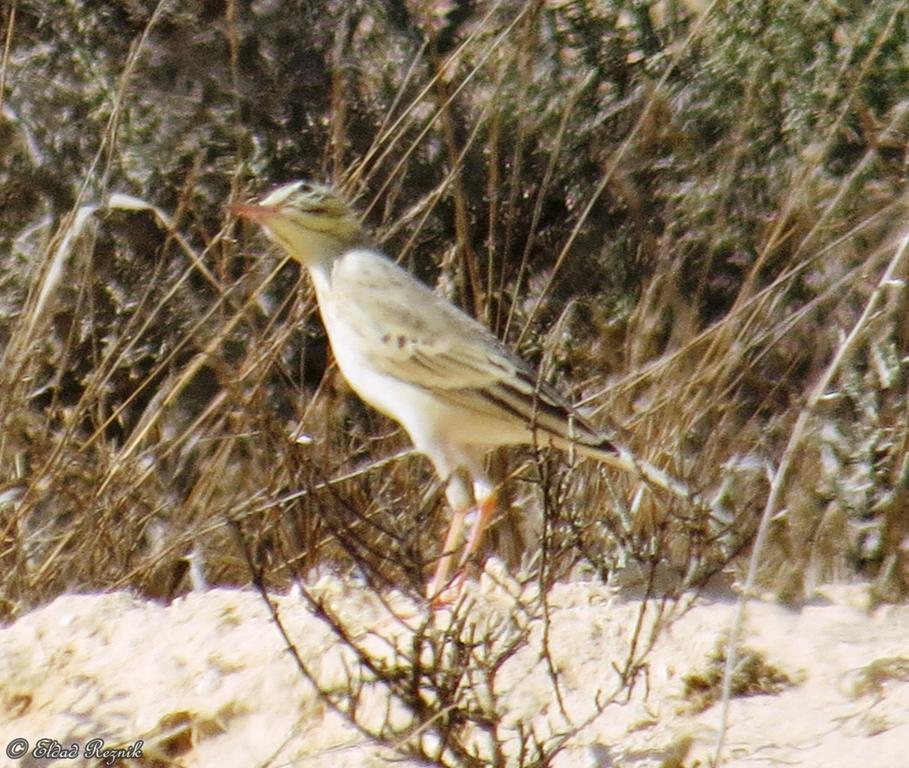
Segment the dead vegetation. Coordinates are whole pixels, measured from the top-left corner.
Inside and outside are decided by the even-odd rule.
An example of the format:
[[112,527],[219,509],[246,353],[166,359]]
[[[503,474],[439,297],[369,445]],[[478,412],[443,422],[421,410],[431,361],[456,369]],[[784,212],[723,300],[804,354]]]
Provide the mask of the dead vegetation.
[[[736,666],[732,679],[732,696],[773,695],[795,684],[791,677],[768,661],[762,653],[746,647],[738,649]],[[704,668],[690,671],[683,678],[686,705],[691,711],[698,712],[708,709],[721,698],[725,668],[727,660],[725,647],[729,638],[724,638],[718,643],[716,648],[705,660],[706,664]]]
[[[294,268],[268,255],[262,240],[226,217],[224,204],[293,177],[330,179],[348,189],[386,249],[514,345],[603,423],[615,424],[638,454],[684,478],[712,501],[710,511],[649,495],[635,501],[632,483],[589,464],[527,450],[492,459],[509,481],[492,547],[542,585],[585,569],[602,578],[641,577],[649,595],[671,593],[729,569],[738,572],[765,515],[758,583],[795,602],[821,581],[858,577],[874,579],[879,600],[903,600],[907,582],[907,265],[895,257],[906,228],[908,17],[895,0],[809,4],[788,0],[750,4],[579,2],[242,4],[111,3],[103,13],[74,1],[49,14],[42,3],[20,0],[2,8],[3,54],[0,69],[0,352],[0,614],[9,620],[67,590],[127,589],[166,600],[187,591],[190,555],[212,585],[247,585],[251,567],[264,587],[280,588],[315,571],[355,575],[374,587],[420,591],[445,525],[440,489],[397,429],[356,401],[332,367],[309,289]],[[435,692],[429,721],[457,734],[456,718],[495,719]],[[405,686],[400,668],[375,671]],[[467,747],[445,744],[466,765]],[[545,753],[521,764],[546,764]]]

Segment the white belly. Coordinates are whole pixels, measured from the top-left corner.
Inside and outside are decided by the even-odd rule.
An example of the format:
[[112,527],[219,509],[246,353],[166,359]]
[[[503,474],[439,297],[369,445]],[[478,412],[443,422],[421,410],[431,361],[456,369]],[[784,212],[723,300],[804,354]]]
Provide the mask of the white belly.
[[[512,421],[491,420],[488,415],[475,413],[436,395],[429,390],[377,370],[363,350],[364,340],[345,319],[325,309],[337,305],[325,299],[331,289],[327,276],[312,270],[323,321],[339,368],[352,388],[362,400],[401,425],[409,435],[416,449],[429,457],[443,476],[471,461],[475,464],[477,454],[490,447],[532,441],[531,431]],[[379,344],[380,332],[377,328],[375,343]]]
[[319,280],[315,279],[322,317],[336,362],[349,385],[363,401],[400,424],[408,433],[417,449],[427,453],[432,453],[432,445],[442,423],[451,421],[451,413],[440,407],[436,399],[424,390],[376,370],[362,352],[363,338],[355,337],[343,319],[325,311],[325,303]]

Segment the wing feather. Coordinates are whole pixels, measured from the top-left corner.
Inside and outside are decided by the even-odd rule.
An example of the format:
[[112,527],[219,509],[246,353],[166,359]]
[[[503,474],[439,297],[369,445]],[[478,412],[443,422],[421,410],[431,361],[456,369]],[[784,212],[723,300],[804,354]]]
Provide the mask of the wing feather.
[[432,391],[437,397],[489,418],[523,423],[567,440],[576,440],[587,445],[608,446],[603,435],[580,415],[553,387],[539,381],[529,366],[486,329],[389,260],[371,251],[359,250],[348,253],[336,261],[331,274],[331,287],[338,313],[342,313],[345,325],[362,340],[361,353],[371,367],[389,376]]

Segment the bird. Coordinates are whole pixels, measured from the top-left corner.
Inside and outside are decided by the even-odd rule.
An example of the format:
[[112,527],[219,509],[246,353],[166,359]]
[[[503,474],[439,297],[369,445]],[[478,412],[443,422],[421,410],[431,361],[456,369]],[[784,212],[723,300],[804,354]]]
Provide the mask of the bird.
[[[229,206],[232,214],[260,225],[266,236],[308,271],[335,361],[354,392],[369,405],[398,423],[408,434],[416,451],[426,456],[443,484],[453,516],[432,578],[427,585],[426,597],[435,603],[463,577],[465,567],[479,547],[495,507],[496,487],[483,467],[485,454],[500,446],[527,444],[553,447],[591,457],[683,499],[695,499],[686,484],[641,459],[593,425],[553,387],[541,380],[533,368],[483,325],[410,274],[376,246],[351,204],[331,186],[305,181],[283,184],[255,202]],[[465,524],[472,513],[474,521],[463,545]]]

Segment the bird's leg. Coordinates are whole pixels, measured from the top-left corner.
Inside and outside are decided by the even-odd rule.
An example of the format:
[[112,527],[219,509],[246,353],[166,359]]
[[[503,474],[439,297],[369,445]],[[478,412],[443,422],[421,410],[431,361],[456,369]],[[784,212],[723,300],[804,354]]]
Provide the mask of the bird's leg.
[[453,474],[449,479],[446,491],[446,496],[452,509],[452,519],[434,575],[427,588],[427,598],[434,601],[438,599],[448,583],[456,550],[460,542],[466,517],[471,505],[471,501],[465,481],[459,474]]
[[434,576],[427,588],[427,597],[431,600],[435,600],[447,586],[455,553],[464,527],[464,523],[468,509],[453,511],[452,520]]
[[474,490],[477,508],[477,514],[459,563],[458,570],[461,571],[465,566],[470,558],[478,549],[482,541],[483,534],[488,526],[496,506],[496,491],[488,481],[477,479],[474,484]]

